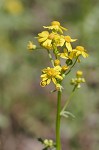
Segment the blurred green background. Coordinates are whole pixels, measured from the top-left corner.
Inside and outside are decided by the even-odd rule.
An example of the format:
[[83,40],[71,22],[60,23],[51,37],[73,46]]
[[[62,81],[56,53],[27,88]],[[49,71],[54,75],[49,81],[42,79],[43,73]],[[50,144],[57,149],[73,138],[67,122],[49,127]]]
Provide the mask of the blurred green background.
[[70,79],[73,77],[77,69],[82,69],[86,80],[86,84],[82,88],[76,92],[72,101],[68,108],[76,117],[75,119],[70,118],[62,120],[61,133],[62,138],[63,150],[99,150],[99,0],[47,0],[49,1],[41,0],[0,0],[0,150],[15,150],[16,148],[19,150],[41,150],[41,145],[35,140],[39,137],[55,139],[55,126],[56,100],[56,93],[50,94],[51,86],[45,88],[41,88],[39,84],[40,80],[41,69],[49,65],[48,58],[46,52],[41,50],[30,52],[27,49],[27,44],[29,40],[34,41],[36,44],[37,42],[35,38],[39,32],[43,30],[43,25],[49,25],[51,21],[56,20],[61,22],[62,26],[68,28],[67,34],[74,38],[78,38],[77,45],[83,45],[87,49],[90,56],[88,59],[82,59],[82,63],[73,70],[65,81],[62,101],[64,102],[69,95],[71,90],[71,86],[69,84]]

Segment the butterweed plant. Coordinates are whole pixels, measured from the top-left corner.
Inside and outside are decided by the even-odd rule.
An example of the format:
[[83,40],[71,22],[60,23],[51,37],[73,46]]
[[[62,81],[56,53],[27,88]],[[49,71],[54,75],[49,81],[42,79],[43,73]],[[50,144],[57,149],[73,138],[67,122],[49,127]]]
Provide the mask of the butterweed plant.
[[[52,82],[53,83],[55,88],[50,92],[56,92],[57,94],[57,103],[56,122],[56,138],[55,142],[50,139],[46,139],[44,140],[40,138],[38,140],[44,144],[44,148],[43,150],[53,149],[54,150],[62,150],[61,146],[60,131],[60,123],[62,116],[66,117],[66,118],[70,116],[74,117],[74,115],[66,110],[68,105],[70,101],[72,96],[76,89],[80,88],[82,83],[85,83],[85,79],[83,77],[83,72],[79,70],[76,73],[75,77],[71,79],[70,83],[73,87],[73,89],[70,96],[66,101],[62,109],[61,104],[61,98],[63,90],[63,81],[66,77],[72,70],[75,66],[77,62],[78,64],[80,61],[80,57],[87,58],[88,56],[86,49],[82,46],[77,46],[74,48],[73,49],[72,42],[76,42],[77,39],[72,39],[69,35],[65,35],[64,32],[68,30],[67,29],[61,26],[61,24],[57,21],[53,21],[50,26],[43,26],[44,29],[45,30],[38,34],[37,40],[41,48],[43,47],[47,52],[49,57],[50,63],[51,61],[51,66],[47,66],[46,68],[42,69],[42,73],[40,77],[41,77],[41,81],[40,83],[41,87],[45,87],[51,83]],[[28,49],[33,51],[37,49],[39,49],[33,42],[29,41],[28,45]]]

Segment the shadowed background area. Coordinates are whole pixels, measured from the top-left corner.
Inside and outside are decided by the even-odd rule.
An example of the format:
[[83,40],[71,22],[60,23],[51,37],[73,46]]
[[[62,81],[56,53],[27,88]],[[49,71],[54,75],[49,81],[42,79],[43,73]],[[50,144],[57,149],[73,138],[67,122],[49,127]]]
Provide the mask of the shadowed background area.
[[61,22],[62,27],[63,26],[69,29],[65,34],[69,34],[72,38],[77,38],[77,45],[82,45],[87,49],[90,56],[88,59],[82,59],[82,63],[76,66],[67,78],[64,83],[64,88],[62,100],[63,104],[68,97],[72,89],[70,83],[69,85],[70,80],[74,75],[77,69],[82,69],[86,80],[86,84],[80,89],[76,92],[73,99],[68,108],[76,117],[75,119],[70,118],[68,119],[62,119],[61,130],[61,135],[63,147],[63,150],[99,150],[99,0],[75,0],[51,0],[47,1],[39,0],[0,0],[0,150],[41,150],[42,146],[37,140],[38,137],[55,139],[55,126],[56,100],[56,93],[51,94],[52,86],[49,86],[45,88],[40,87],[39,83],[40,79],[41,70],[50,64],[47,54],[45,50],[38,50],[33,52],[27,51],[27,44],[29,40],[34,41],[37,45],[37,39],[35,38],[39,32],[43,30],[43,25],[49,25],[51,21],[56,20]]

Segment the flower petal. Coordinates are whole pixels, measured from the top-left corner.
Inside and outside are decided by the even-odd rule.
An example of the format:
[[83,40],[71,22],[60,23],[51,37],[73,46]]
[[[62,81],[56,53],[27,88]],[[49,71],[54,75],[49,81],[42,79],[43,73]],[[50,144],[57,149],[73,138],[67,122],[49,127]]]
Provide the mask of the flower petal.
[[48,79],[47,81],[47,85],[50,84],[51,80],[52,79]]
[[53,83],[56,84],[57,84],[57,82],[55,78],[52,78]]
[[70,43],[66,42],[66,47],[70,53],[72,51],[72,47]]

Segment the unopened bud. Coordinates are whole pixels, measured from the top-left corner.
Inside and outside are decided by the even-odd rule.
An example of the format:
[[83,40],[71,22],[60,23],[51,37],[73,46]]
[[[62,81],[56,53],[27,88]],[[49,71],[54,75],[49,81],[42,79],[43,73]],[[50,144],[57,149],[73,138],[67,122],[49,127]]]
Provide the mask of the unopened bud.
[[55,67],[56,66],[60,65],[60,60],[58,59],[57,58],[54,62]]
[[77,77],[81,77],[83,74],[83,72],[81,71],[77,71],[76,75]]
[[69,67],[65,65],[66,66],[62,66],[62,70],[64,73],[67,69],[68,70]]

